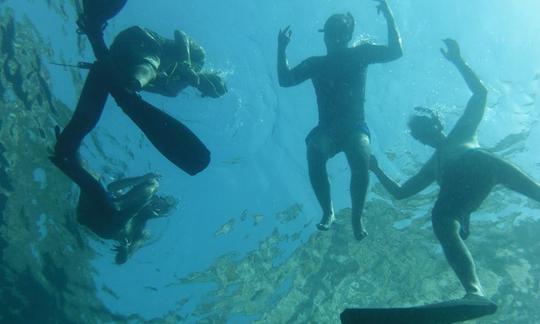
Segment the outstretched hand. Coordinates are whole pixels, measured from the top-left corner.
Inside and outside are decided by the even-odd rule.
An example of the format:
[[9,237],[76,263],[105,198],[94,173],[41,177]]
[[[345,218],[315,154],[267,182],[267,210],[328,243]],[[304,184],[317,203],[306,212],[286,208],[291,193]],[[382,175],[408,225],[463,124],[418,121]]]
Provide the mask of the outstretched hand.
[[388,14],[390,11],[388,4],[386,0],[373,0],[379,3],[377,6],[377,10],[378,14]]
[[212,72],[199,73],[200,80],[198,88],[201,93],[201,97],[208,97],[217,98],[222,96],[228,92],[227,86],[222,78],[216,72]]
[[292,34],[292,32],[289,25],[282,30],[281,29],[279,30],[278,41],[278,46],[283,49],[287,47],[290,42]]
[[441,48],[441,52],[445,58],[451,62],[455,62],[457,60],[461,59],[461,57],[459,45],[455,40],[448,38],[443,40],[447,48],[446,52],[443,48]]

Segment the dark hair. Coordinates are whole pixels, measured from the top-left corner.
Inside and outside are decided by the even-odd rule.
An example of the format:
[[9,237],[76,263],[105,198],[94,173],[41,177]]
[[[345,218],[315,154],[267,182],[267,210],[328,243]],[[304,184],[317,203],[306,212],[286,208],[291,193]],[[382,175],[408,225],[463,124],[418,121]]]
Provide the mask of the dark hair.
[[355,20],[353,16],[349,13],[345,14],[335,14],[329,17],[325,23],[324,28],[320,31],[324,32],[341,33],[345,34],[348,40],[352,39],[352,35],[354,31],[355,25]]
[[432,110],[428,108],[422,107],[415,107],[415,114],[411,115],[409,119],[408,124],[409,129],[413,132],[430,127],[434,126],[439,131],[443,131],[443,126],[441,121],[437,113]]

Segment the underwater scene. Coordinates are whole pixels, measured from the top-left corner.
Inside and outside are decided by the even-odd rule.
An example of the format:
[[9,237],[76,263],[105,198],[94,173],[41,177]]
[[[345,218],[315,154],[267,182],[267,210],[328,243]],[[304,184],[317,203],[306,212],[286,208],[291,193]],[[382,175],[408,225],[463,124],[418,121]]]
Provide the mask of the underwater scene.
[[540,108],[540,21],[538,0],[203,0],[191,1],[169,0],[0,0],[0,323],[471,323],[540,324]]

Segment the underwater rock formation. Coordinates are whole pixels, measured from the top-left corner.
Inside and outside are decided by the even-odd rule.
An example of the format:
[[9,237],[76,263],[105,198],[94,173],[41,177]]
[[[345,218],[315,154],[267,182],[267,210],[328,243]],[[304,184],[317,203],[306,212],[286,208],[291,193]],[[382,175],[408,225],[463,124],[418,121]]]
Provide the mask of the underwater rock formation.
[[[210,283],[215,285],[192,314],[201,323],[225,322],[234,317],[242,316],[255,323],[339,323],[339,312],[348,307],[375,307],[408,306],[461,297],[463,293],[458,281],[449,267],[431,230],[429,216],[414,218],[406,228],[398,229],[391,225],[412,214],[418,202],[392,204],[390,197],[386,196],[368,202],[365,223],[371,235],[360,243],[354,240],[350,223],[350,209],[343,210],[337,215],[338,220],[330,231],[314,234],[284,262],[274,262],[282,256],[281,243],[291,241],[291,235],[283,235],[278,227],[271,236],[263,240],[258,249],[240,258],[234,254],[222,256],[208,269],[181,280],[179,284]],[[498,221],[472,221],[472,234],[468,241],[477,263],[482,282],[488,294],[500,307],[495,315],[467,323],[528,323],[540,321],[540,315],[536,307],[540,302],[540,265],[538,261],[540,246],[535,233],[540,232],[540,222],[531,221],[517,222],[520,212],[507,214]],[[505,193],[497,192],[485,204],[487,208],[500,211],[505,202]],[[281,220],[282,212],[275,216]]]
[[70,110],[52,96],[47,72],[43,65],[48,51],[29,22],[17,22],[7,9],[0,16],[0,223],[0,302],[3,310],[0,314],[0,323],[68,323],[119,320],[123,318],[110,313],[96,298],[90,262],[95,253],[87,247],[87,240],[76,223],[73,212],[76,193],[71,182],[49,163],[50,148],[54,143],[54,125],[65,123],[71,114]]

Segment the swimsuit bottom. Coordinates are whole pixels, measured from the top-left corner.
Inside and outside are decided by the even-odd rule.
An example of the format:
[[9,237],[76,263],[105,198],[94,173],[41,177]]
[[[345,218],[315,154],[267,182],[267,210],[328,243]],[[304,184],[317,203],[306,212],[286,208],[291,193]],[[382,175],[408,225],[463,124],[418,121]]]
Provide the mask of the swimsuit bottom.
[[496,157],[491,153],[483,149],[471,149],[449,165],[444,172],[440,180],[440,189],[437,201],[433,210],[433,215],[451,217],[459,219],[464,216],[469,214],[479,208],[482,203],[497,183],[497,174],[499,171],[500,159]]
[[336,125],[329,126],[323,125],[318,125],[310,132],[306,138],[306,144],[310,147],[315,149],[330,157],[331,157],[340,152],[359,147],[359,143],[367,137],[368,143],[370,140],[370,131],[366,122],[362,121],[350,126]]

